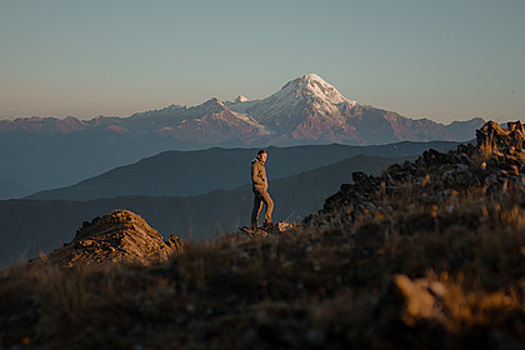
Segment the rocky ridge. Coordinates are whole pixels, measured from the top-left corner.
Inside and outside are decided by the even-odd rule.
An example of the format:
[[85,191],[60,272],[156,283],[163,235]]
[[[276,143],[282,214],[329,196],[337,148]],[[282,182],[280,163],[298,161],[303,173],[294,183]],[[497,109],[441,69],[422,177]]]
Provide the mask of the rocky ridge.
[[379,176],[371,176],[361,172],[352,173],[354,184],[343,184],[338,192],[326,200],[322,211],[307,218],[306,222],[313,225],[321,224],[336,216],[341,223],[352,222],[363,213],[379,215],[386,210],[394,210],[380,206],[384,196],[391,196],[408,184],[414,184],[424,192],[425,202],[430,205],[435,202],[436,197],[447,198],[458,194],[462,191],[477,185],[485,192],[507,191],[510,187],[525,188],[525,150],[522,145],[525,138],[525,130],[520,121],[508,123],[507,130],[491,120],[476,132],[476,144],[462,144],[455,150],[444,153],[432,149],[424,152],[415,162],[407,162],[390,166]]
[[146,221],[139,216],[127,210],[118,210],[102,217],[98,217],[89,222],[84,222],[72,241],[49,255],[40,258],[39,262],[49,261],[60,266],[68,268],[110,264],[123,264],[127,263],[148,265],[152,263],[166,261],[173,255],[182,252],[184,248],[184,241],[172,234],[165,242],[159,233],[148,225]]

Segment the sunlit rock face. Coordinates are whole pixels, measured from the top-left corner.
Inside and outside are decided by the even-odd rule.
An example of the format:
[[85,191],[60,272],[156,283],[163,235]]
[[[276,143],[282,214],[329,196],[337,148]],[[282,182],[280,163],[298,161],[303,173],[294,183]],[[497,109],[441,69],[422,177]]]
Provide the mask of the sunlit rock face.
[[145,265],[168,260],[172,255],[182,252],[185,243],[174,235],[170,236],[168,240],[164,241],[161,235],[154,229],[149,226],[145,220],[130,211],[120,210],[105,216],[96,218],[90,222],[84,222],[72,241],[43,259],[68,268],[78,268],[95,265],[132,263]]

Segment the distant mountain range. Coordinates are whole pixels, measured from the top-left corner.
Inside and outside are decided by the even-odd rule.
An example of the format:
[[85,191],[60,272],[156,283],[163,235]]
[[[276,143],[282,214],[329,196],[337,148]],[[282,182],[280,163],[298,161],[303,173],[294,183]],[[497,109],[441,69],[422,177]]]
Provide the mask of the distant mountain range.
[[475,129],[483,125],[484,121],[479,118],[445,125],[426,119],[415,120],[402,116],[397,113],[359,104],[343,96],[331,85],[316,74],[308,74],[284,84],[281,90],[264,99],[251,101],[242,96],[232,101],[222,101],[212,98],[200,105],[192,107],[172,105],[164,109],[138,113],[126,118],[101,116],[90,120],[83,121],[73,117],[63,119],[34,117],[22,119],[0,121],[0,134],[21,131],[43,134],[64,134],[85,131],[109,132],[116,134],[137,133],[165,136],[180,142],[199,145],[255,146],[321,144],[337,143],[355,145],[386,144],[405,140],[418,141],[446,140],[451,141],[464,141],[473,135]]
[[[116,167],[136,162],[143,158],[171,149],[187,149],[186,145],[170,138],[149,134],[117,134],[107,131],[100,132],[91,130],[64,134],[65,133],[43,134],[18,130],[0,135],[0,180],[16,182],[35,191],[60,187],[74,184],[80,181],[100,174]],[[5,190],[5,194],[16,194],[11,191]],[[1,200],[15,197],[0,197]]]
[[16,181],[12,181],[0,180],[0,199],[9,198],[21,198],[29,195],[35,192],[35,190],[22,185]]
[[[36,193],[28,197],[29,199],[50,200],[88,200],[126,196],[193,196],[217,190],[231,190],[250,182],[249,164],[256,154],[256,149],[233,149],[213,148],[199,151],[167,151],[132,164],[119,167],[100,175],[85,180],[71,186]],[[458,144],[453,142],[441,142],[419,143],[407,141],[395,144],[375,146],[328,145],[288,147],[284,148],[268,147],[269,157],[267,171],[272,181],[329,165],[358,155],[377,156],[392,158],[404,158],[417,156],[427,149],[447,150]]]
[[[416,120],[404,117],[396,113],[368,106],[364,106],[343,96],[331,85],[315,74],[309,74],[286,83],[281,90],[264,99],[251,101],[241,96],[232,101],[223,101],[213,98],[200,105],[191,107],[173,105],[163,109],[134,114],[125,118],[100,116],[87,121],[72,117],[63,119],[34,117],[0,121],[0,163],[2,167],[0,181],[18,183],[22,186],[37,191],[73,185],[81,181],[167,150],[200,150],[216,147],[235,148],[324,144],[370,145],[375,144],[382,145],[406,140],[417,141],[446,140],[464,141],[473,137],[475,129],[482,125],[483,121],[477,118],[464,122],[455,122],[445,125],[425,119]],[[0,191],[0,199],[19,198],[28,192],[12,190]]]

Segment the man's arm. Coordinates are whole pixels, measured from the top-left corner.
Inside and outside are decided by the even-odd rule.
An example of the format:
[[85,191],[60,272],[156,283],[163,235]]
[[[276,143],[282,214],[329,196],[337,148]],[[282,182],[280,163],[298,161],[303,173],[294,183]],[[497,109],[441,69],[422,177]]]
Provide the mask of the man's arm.
[[256,164],[255,162],[251,164],[251,179],[253,184],[256,184],[257,182],[257,173]]
[[260,176],[261,172],[261,167],[256,161],[253,165],[252,163],[252,183],[255,185],[266,187],[266,182],[264,178]]

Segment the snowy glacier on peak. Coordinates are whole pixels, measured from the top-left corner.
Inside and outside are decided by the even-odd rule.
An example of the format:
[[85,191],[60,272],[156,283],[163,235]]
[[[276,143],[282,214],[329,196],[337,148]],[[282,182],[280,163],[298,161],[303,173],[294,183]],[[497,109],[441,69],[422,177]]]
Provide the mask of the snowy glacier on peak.
[[356,102],[346,98],[334,87],[316,74],[311,73],[290,81],[286,84],[277,92],[262,100],[231,104],[227,106],[232,110],[241,113],[247,113],[266,120],[285,117],[288,118],[297,113],[297,109],[307,103],[315,106],[327,114],[338,113],[338,105],[344,104],[352,107],[356,105]]

